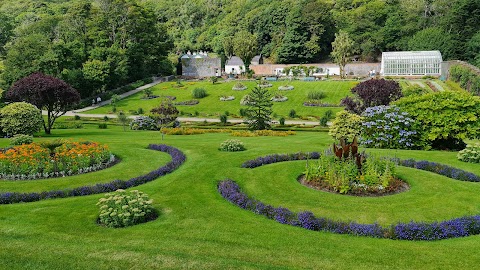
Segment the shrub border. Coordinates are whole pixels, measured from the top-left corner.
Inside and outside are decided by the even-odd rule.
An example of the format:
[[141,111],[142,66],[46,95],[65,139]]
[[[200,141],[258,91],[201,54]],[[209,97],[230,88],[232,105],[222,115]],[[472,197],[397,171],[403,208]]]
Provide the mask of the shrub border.
[[47,199],[73,197],[78,196],[84,196],[114,191],[118,189],[126,189],[144,184],[154,180],[159,177],[166,175],[174,171],[184,163],[187,157],[178,149],[174,147],[162,144],[151,144],[146,148],[153,150],[164,152],[169,154],[173,159],[165,165],[144,175],[138,176],[125,181],[117,179],[107,183],[98,183],[94,185],[90,185],[67,189],[46,191],[39,193],[35,192],[31,193],[26,193],[12,192],[0,193],[0,204],[10,204],[22,202],[33,202]]
[[387,227],[383,227],[376,223],[372,224],[362,224],[354,222],[347,222],[337,221],[322,217],[316,217],[312,212],[306,211],[295,213],[281,206],[277,207],[272,206],[252,198],[242,192],[238,184],[234,180],[226,179],[219,182],[217,186],[217,190],[223,198],[242,208],[276,221],[280,223],[315,231],[324,231],[339,234],[348,234],[358,236],[366,236],[376,238],[382,238],[399,240],[422,241],[429,241],[470,236],[480,234],[480,215],[462,217],[440,222],[427,223],[423,222],[398,223]]

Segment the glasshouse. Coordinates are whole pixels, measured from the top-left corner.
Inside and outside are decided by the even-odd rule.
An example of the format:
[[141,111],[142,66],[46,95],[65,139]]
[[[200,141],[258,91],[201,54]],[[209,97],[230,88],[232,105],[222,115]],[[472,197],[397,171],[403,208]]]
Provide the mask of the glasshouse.
[[381,74],[385,76],[394,75],[441,75],[441,67],[442,57],[440,51],[406,51],[404,52],[382,52]]

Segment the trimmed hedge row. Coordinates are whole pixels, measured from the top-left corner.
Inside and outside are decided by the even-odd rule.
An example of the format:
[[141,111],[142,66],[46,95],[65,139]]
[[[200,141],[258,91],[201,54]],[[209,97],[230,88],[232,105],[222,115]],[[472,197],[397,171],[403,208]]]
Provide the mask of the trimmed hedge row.
[[171,146],[160,144],[149,144],[148,149],[159,151],[167,153],[172,157],[172,161],[161,167],[146,174],[123,181],[118,179],[107,183],[100,183],[93,185],[77,187],[78,188],[69,189],[46,191],[39,193],[35,192],[31,193],[24,193],[12,192],[0,193],[0,204],[9,204],[23,202],[32,202],[47,199],[81,196],[110,192],[120,189],[125,189],[137,186],[151,181],[157,178],[168,174],[172,172],[185,162],[186,156],[178,149]]
[[237,183],[229,179],[218,182],[217,189],[221,196],[232,203],[242,208],[276,221],[280,223],[295,226],[314,231],[323,231],[341,234],[349,234],[359,236],[365,236],[377,238],[383,238],[403,240],[421,240],[428,241],[462,237],[480,234],[480,215],[462,217],[446,221],[429,223],[421,222],[400,223],[387,227],[383,227],[377,224],[361,224],[354,222],[343,222],[321,217],[317,217],[312,213],[308,211],[295,213],[284,207],[276,207],[266,204],[254,199],[243,193]]

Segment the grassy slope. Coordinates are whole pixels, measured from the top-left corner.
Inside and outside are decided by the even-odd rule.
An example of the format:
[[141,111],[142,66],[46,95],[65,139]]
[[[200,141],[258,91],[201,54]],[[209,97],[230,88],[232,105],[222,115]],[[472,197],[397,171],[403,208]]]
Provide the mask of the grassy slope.
[[[192,82],[184,83],[184,87],[180,88],[173,88],[174,82],[163,83],[153,87],[153,95],[160,95],[176,96],[178,101],[192,100],[191,93],[193,89],[198,87],[205,88],[209,96],[201,99],[199,104],[194,106],[177,106],[181,112],[193,114],[197,111],[202,116],[216,117],[226,111],[232,114],[239,114],[241,98],[257,85],[255,81],[248,81],[243,83],[249,88],[244,91],[235,91],[231,89],[236,82],[223,82],[213,85],[209,82]],[[303,106],[303,102],[307,99],[308,92],[313,91],[324,91],[327,95],[322,102],[339,104],[341,99],[348,95],[350,90],[357,82],[339,82],[335,81],[313,82],[294,81],[289,83],[296,88],[291,91],[277,91],[278,87],[285,84],[287,82],[273,82],[273,87],[270,88],[272,93],[280,92],[290,99],[285,102],[274,103],[273,110],[279,116],[288,116],[291,109],[294,109],[298,115],[305,116],[322,116],[326,110],[331,109],[336,113],[341,108],[330,108],[308,107]],[[145,100],[141,99],[144,93],[139,93],[120,101],[117,108],[124,111],[137,110],[141,108],[146,112],[159,104],[159,99]],[[85,113],[104,114],[111,112],[112,106],[105,106]],[[235,96],[235,100],[231,101],[220,101],[219,98],[224,95],[231,96]]]
[[[413,242],[375,239],[309,231],[280,224],[236,207],[223,199],[216,191],[216,181],[229,177],[236,180],[250,194],[265,202],[290,207],[295,210],[311,209],[315,214],[341,219],[389,224],[399,221],[419,220],[432,221],[480,212],[479,184],[459,182],[429,173],[401,168],[401,174],[411,183],[411,191],[383,198],[357,198],[325,193],[308,189],[296,183],[295,177],[302,173],[304,162],[280,163],[254,169],[241,169],[240,164],[245,160],[272,153],[322,150],[332,141],[325,133],[302,133],[290,137],[241,138],[249,150],[239,153],[225,153],[217,150],[218,145],[230,136],[223,134],[212,134],[189,136],[167,136],[163,142],[178,147],[187,154],[187,161],[178,171],[137,188],[149,194],[162,214],[156,221],[123,229],[105,229],[94,224],[98,210],[95,204],[101,195],[53,200],[11,205],[0,205],[0,269],[117,269],[137,268],[142,269],[165,268],[224,269],[232,268],[291,269],[305,268],[328,269],[429,269],[476,268],[480,260],[476,253],[480,247],[479,236],[433,242]],[[124,157],[124,162],[109,169],[110,176],[124,179],[135,174],[141,163],[138,174],[149,168],[157,167],[169,160],[164,154],[143,150],[148,143],[162,143],[158,133],[122,131],[117,127],[109,130],[87,129],[79,136],[77,130],[53,130],[58,136],[80,138],[110,143],[112,150]],[[454,158],[456,153],[382,150],[378,152],[405,157],[422,158],[451,164],[480,174],[480,165],[461,163]],[[58,186],[53,180],[44,180],[23,187],[24,183],[2,183],[0,190],[47,190]],[[77,177],[82,183],[107,180],[97,176],[98,172]],[[58,179],[64,186],[77,185],[69,183],[73,178]],[[0,144],[7,145],[5,139],[0,139]]]

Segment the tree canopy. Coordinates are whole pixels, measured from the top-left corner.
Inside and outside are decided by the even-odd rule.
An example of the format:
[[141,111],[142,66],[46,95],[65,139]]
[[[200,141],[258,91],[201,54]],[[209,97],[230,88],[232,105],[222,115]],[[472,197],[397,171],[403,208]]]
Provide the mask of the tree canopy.
[[54,123],[57,118],[63,115],[74,105],[80,101],[80,96],[78,92],[64,81],[54,77],[37,72],[17,81],[13,85],[8,91],[6,95],[6,99],[13,101],[22,101],[30,103],[34,105],[38,108],[47,111],[47,120],[43,124],[46,133],[50,134]]

